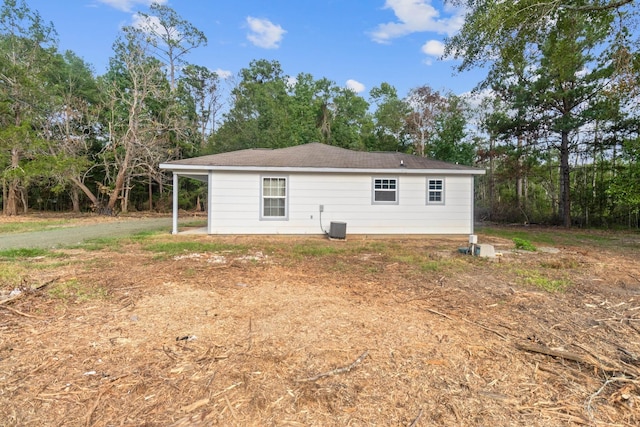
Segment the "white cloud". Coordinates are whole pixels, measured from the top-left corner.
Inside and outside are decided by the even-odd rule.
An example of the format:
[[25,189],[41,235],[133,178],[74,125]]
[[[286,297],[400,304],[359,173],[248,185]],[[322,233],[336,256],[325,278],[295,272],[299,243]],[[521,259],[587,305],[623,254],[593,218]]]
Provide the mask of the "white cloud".
[[132,11],[134,7],[138,5],[149,6],[153,3],[164,4],[168,1],[166,0],[97,0],[100,2],[116,9],[126,12]]
[[442,18],[441,13],[431,4],[432,0],[386,0],[384,9],[392,9],[398,20],[397,22],[391,22],[378,25],[377,29],[371,33],[372,39],[379,43],[387,43],[392,39],[400,37],[417,32],[432,32],[449,35],[455,34],[461,27],[464,20],[464,14],[462,9],[456,8],[446,7],[442,10],[449,15]]
[[232,76],[232,72],[227,70],[223,70],[219,68],[215,70],[214,71],[220,79],[226,80]]
[[435,57],[441,57],[444,55],[445,45],[441,41],[435,40],[430,40],[424,44],[421,49],[423,53]]
[[247,23],[251,32],[247,35],[247,39],[257,46],[268,49],[278,48],[286,31],[279,25],[274,24],[268,20],[251,17],[247,17]]
[[365,85],[355,80],[351,79],[348,79],[346,83],[346,87],[356,93],[360,93],[365,91],[366,88]]

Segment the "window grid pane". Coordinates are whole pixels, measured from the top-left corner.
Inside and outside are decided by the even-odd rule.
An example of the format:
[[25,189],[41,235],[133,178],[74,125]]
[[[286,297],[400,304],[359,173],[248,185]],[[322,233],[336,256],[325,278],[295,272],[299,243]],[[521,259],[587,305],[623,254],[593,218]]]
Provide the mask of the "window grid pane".
[[263,217],[280,218],[286,217],[286,178],[263,178]]
[[444,201],[443,195],[444,191],[444,183],[442,179],[429,179],[428,182],[428,192],[427,199],[429,203],[443,203]]
[[397,180],[389,178],[378,178],[374,180],[374,202],[397,202]]

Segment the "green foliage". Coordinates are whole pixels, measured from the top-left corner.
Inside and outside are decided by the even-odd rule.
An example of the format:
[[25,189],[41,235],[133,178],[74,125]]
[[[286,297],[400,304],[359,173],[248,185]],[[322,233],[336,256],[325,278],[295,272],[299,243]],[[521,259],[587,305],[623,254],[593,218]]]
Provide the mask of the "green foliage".
[[466,129],[467,121],[465,117],[466,108],[461,98],[452,95],[447,98],[446,105],[440,113],[435,119],[435,134],[428,147],[426,155],[435,159],[452,163],[472,166],[475,159],[475,145],[464,140],[467,136]]
[[[463,0],[456,3],[467,5],[469,11],[462,30],[448,41],[445,53],[462,59],[460,70],[489,64],[489,73],[481,86],[492,90],[504,104],[484,117],[485,127],[490,133],[489,147],[483,150],[482,157],[490,160],[489,168],[504,166],[505,181],[500,182],[502,189],[513,193],[514,214],[529,220],[530,209],[524,188],[534,169],[529,156],[536,156],[536,162],[546,159],[549,163],[539,165],[548,168],[546,175],[539,175],[535,194],[546,194],[550,201],[542,214],[547,221],[559,218],[568,228],[577,210],[571,207],[574,197],[579,197],[579,212],[585,223],[595,216],[602,218],[607,215],[608,201],[602,197],[608,184],[604,175],[598,183],[598,197],[591,197],[593,186],[576,187],[569,158],[581,157],[586,153],[599,152],[606,156],[617,152],[604,145],[614,144],[620,128],[617,124],[625,108],[619,101],[626,79],[623,74],[630,73],[630,52],[634,51],[628,36],[636,11],[631,2],[603,2],[596,4],[554,0],[505,2],[486,0]],[[502,178],[491,169],[489,202],[492,212],[497,212],[495,178]],[[518,148],[501,153],[495,143],[503,141],[504,145]],[[603,129],[610,120],[613,131],[608,133]],[[570,191],[579,187],[582,192]],[[559,173],[552,170],[558,166]]]
[[367,144],[367,149],[373,151],[402,151],[404,147],[406,138],[406,119],[410,112],[410,108],[407,102],[398,98],[396,89],[388,83],[382,83],[380,87],[373,88],[370,92],[370,96],[376,105],[376,109],[373,115],[374,121],[374,132],[375,138],[370,139],[370,144]]
[[548,292],[563,292],[571,286],[571,281],[565,278],[559,279],[555,279],[543,276],[538,271],[524,270],[520,270],[516,273],[520,276],[523,284],[531,285]]
[[48,220],[46,221],[38,221],[16,222],[12,222],[0,223],[0,234],[9,233],[18,233],[48,230],[60,228],[69,223],[71,221],[65,220]]
[[14,249],[0,250],[0,259],[11,260],[20,259],[24,259],[40,257],[56,257],[61,256],[55,253],[48,250],[35,248],[21,248],[19,249]]
[[214,137],[214,151],[219,152],[250,148],[279,148],[317,141],[352,149],[364,149],[373,132],[373,122],[367,101],[350,89],[338,87],[327,79],[314,80],[311,75],[302,73],[296,77],[295,84],[291,84],[288,76],[284,74],[279,62],[275,61],[259,60],[252,61],[249,67],[240,71],[241,81],[231,94],[234,101],[229,112],[225,116],[225,121]]
[[529,241],[521,238],[514,238],[513,241],[515,245],[516,249],[528,251],[532,251],[533,252],[537,250],[535,246]]
[[14,265],[3,263],[0,269],[0,289],[13,289],[23,284],[23,278],[26,274],[26,269],[18,265]]
[[296,244],[291,249],[291,253],[294,257],[301,258],[318,258],[336,255],[346,252],[344,247],[340,247],[322,242],[310,242],[303,244]]

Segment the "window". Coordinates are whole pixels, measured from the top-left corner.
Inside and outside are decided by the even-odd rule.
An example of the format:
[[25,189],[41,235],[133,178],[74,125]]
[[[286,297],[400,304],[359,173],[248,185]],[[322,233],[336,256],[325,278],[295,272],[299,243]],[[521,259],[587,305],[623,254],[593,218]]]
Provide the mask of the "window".
[[262,203],[262,212],[261,219],[287,219],[287,177],[262,177],[262,195],[261,199]]
[[398,178],[373,178],[373,204],[398,204]]
[[444,179],[427,179],[427,204],[444,204]]

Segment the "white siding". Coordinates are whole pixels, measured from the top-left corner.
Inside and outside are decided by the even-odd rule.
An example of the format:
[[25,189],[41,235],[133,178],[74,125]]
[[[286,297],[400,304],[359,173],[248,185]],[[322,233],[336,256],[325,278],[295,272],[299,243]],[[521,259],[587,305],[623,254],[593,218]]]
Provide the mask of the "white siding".
[[[427,175],[398,175],[399,204],[393,205],[372,205],[372,177],[381,175],[351,174],[299,173],[284,174],[288,177],[288,220],[260,220],[260,181],[262,176],[271,176],[267,173],[239,172],[215,172],[212,177],[209,192],[210,234],[321,234],[329,229],[331,220],[347,223],[347,234],[468,234],[472,232],[473,176],[454,176],[436,175],[445,181],[445,203],[441,205],[426,205]],[[324,212],[320,214],[319,205],[324,205]]]

